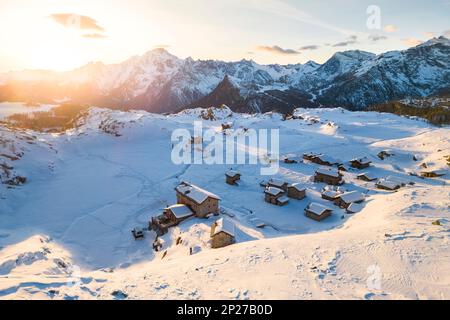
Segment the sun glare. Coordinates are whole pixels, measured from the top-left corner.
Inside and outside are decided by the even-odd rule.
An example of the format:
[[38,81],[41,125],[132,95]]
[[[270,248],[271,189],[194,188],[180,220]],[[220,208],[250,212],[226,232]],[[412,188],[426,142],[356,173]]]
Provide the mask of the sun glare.
[[80,61],[77,60],[76,54],[63,49],[51,48],[50,49],[44,48],[36,49],[32,56],[32,64],[33,68],[38,69],[45,69],[59,71],[69,70],[74,68],[80,65]]

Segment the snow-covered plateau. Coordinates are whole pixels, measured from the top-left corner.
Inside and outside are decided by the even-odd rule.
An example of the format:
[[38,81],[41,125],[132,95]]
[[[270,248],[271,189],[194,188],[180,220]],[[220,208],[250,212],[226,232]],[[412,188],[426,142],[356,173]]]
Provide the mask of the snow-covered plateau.
[[[171,161],[172,131],[181,128],[192,129],[194,120],[201,120],[204,110],[194,109],[171,115],[150,114],[144,111],[119,111],[91,108],[74,129],[60,134],[42,133],[16,129],[0,124],[0,178],[4,182],[17,177],[26,177],[26,183],[0,183],[0,299],[450,299],[450,194],[449,181],[450,131],[448,127],[435,127],[425,122],[389,114],[369,112],[350,112],[343,109],[296,109],[293,119],[284,121],[278,113],[251,115],[234,113],[226,109],[211,109],[212,120],[203,120],[203,127],[213,128],[222,136],[222,123],[227,122],[235,129],[280,129],[280,154],[296,159],[297,163],[281,163],[277,178],[307,188],[305,200],[293,200],[281,207],[266,203],[260,181],[269,178],[260,175],[260,165],[176,165]],[[135,241],[131,232],[134,227],[146,228],[151,218],[160,215],[164,208],[176,203],[175,187],[182,181],[188,181],[220,196],[221,215],[206,219],[190,218],[161,237],[162,250],[156,252],[153,247],[156,233],[146,230],[144,240]],[[303,153],[319,153],[343,161],[348,170],[343,172],[346,191],[358,191],[366,197],[359,211],[352,215],[320,196],[325,184],[314,182],[312,178],[319,165],[302,159]],[[234,223],[236,243],[221,249],[211,249],[210,226],[223,216]],[[320,222],[307,218],[304,210],[311,201],[333,209],[332,216]],[[376,181],[368,182],[356,178],[363,171],[374,177],[403,183],[397,191],[378,190]],[[373,164],[365,170],[350,169],[348,160],[366,156]],[[238,186],[225,184],[225,171],[238,170],[242,175]],[[422,178],[420,172],[435,170],[445,175],[435,178]]]

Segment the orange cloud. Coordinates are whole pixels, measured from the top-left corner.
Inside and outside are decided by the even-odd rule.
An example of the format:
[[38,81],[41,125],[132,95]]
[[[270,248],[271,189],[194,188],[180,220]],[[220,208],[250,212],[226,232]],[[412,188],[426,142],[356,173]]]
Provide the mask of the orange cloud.
[[90,34],[86,34],[82,35],[83,38],[92,39],[100,39],[107,38],[107,36],[103,34],[97,33],[94,33]]
[[385,26],[384,31],[388,33],[393,33],[397,31],[398,30],[397,26],[390,24],[392,25],[389,25]]
[[67,28],[74,28],[82,30],[91,30],[100,32],[104,32],[106,30],[100,26],[96,20],[90,17],[82,15],[78,15],[73,13],[60,13],[58,14],[54,14],[50,15],[50,18],[57,23]]
[[427,38],[433,38],[435,35],[435,33],[433,32],[423,32],[424,36]]
[[274,46],[263,46],[261,45],[256,48],[256,49],[260,51],[265,51],[276,54],[287,55],[292,55],[299,54],[301,53],[293,49],[284,49],[276,45]]
[[408,45],[409,46],[415,46],[419,45],[424,42],[420,40],[415,38],[407,38],[402,40],[404,44]]

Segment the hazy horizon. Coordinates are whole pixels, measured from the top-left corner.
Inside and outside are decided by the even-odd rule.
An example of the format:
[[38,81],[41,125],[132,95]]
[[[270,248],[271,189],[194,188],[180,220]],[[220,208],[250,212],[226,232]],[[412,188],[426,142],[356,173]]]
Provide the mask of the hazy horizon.
[[[148,53],[158,50],[164,50],[170,54],[175,56],[180,59],[186,59],[190,58],[194,59],[192,56],[180,57],[175,54],[171,52],[170,48],[157,47],[146,51],[142,53],[133,55],[123,60],[115,61],[108,63],[99,60],[95,61],[89,61],[84,64],[75,67],[70,69],[65,70],[49,69],[18,69],[14,70],[0,71],[0,73],[16,72],[27,71],[40,71],[45,72],[49,71],[60,72],[67,72],[75,70],[83,67],[90,64],[103,63],[101,64],[109,65],[120,64],[134,57],[141,57]],[[335,54],[339,52],[354,51],[366,51],[355,48],[354,49],[350,49],[333,52],[331,55],[322,62],[319,62],[312,59],[304,62],[285,63],[287,64],[274,62],[272,63],[262,63],[257,61],[256,59],[244,57],[240,59],[232,60],[226,60],[213,58],[203,59],[196,59],[194,60],[213,61],[222,61],[228,63],[238,62],[243,60],[252,61],[258,64],[263,65],[270,65],[277,64],[281,65],[296,64],[304,64],[309,62],[313,62],[317,63],[322,64],[329,60]],[[409,48],[401,48],[403,49],[391,50],[389,51],[397,51],[406,50]],[[429,40],[440,37],[441,36],[437,36],[430,39]],[[366,52],[377,54],[378,53],[367,51]],[[411,48],[416,46],[416,45],[409,47]],[[378,54],[384,53],[383,51]],[[442,36],[449,38],[443,35]]]

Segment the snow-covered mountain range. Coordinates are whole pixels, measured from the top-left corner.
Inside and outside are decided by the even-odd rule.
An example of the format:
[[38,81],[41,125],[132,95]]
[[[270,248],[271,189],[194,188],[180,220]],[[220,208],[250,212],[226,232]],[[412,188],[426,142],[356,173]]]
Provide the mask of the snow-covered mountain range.
[[274,110],[289,112],[298,107],[339,106],[354,109],[363,109],[371,105],[397,99],[431,96],[449,88],[450,79],[450,39],[440,37],[404,51],[393,51],[378,55],[356,50],[336,53],[322,65],[311,61],[304,64],[282,65],[260,65],[253,61],[244,60],[236,62],[208,61],[179,58],[162,49],[157,49],[140,56],[135,56],[120,64],[108,65],[101,63],[92,63],[71,72],[32,71],[12,72],[0,76],[0,101],[58,102],[63,101],[126,109],[142,109],[158,113],[175,112],[187,107],[208,107],[219,104],[226,104],[236,111],[259,112]]

